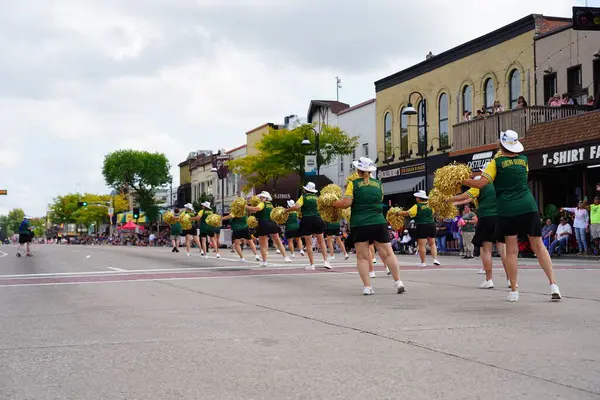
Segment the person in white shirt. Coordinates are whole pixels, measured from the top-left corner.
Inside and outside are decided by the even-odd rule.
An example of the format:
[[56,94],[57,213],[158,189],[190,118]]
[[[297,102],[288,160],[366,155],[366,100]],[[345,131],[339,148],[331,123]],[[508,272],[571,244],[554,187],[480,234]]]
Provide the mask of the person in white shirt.
[[574,222],[575,233],[576,239],[578,243],[579,253],[578,255],[583,255],[588,252],[587,237],[587,231],[589,228],[589,216],[588,212],[584,206],[582,201],[579,201],[576,208],[572,208],[564,207],[559,210],[562,211],[566,211],[575,215]]
[[412,249],[410,245],[412,243],[412,239],[410,235],[408,230],[404,230],[403,235],[400,242],[400,250],[403,252],[408,252],[412,255]]
[[556,235],[554,241],[550,245],[549,252],[552,256],[558,246],[558,255],[562,254],[565,250],[569,239],[573,232],[571,226],[567,222],[564,217],[560,219],[560,223],[556,230]]

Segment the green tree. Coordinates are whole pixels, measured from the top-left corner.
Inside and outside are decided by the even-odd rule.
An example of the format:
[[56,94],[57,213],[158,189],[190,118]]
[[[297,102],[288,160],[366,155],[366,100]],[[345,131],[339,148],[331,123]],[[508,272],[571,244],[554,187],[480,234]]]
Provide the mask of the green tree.
[[0,215],[0,236],[5,237],[10,236],[15,233],[10,229],[10,221],[7,215]]
[[199,198],[192,203],[193,206],[195,211],[198,211],[202,209],[202,207],[201,203],[208,201],[211,205],[211,208],[214,209],[215,207],[214,196],[211,194],[202,193]]
[[67,194],[62,196],[57,196],[49,206],[50,211],[50,215],[52,222],[57,224],[72,223],[76,223],[75,218],[73,214],[78,211],[78,204],[80,196],[77,194]]
[[13,233],[19,232],[18,231],[18,229],[25,216],[25,214],[23,210],[19,208],[17,208],[10,211],[9,212],[7,216],[8,222],[8,230]]
[[262,151],[259,155],[248,156],[228,161],[228,166],[230,171],[241,176],[245,182],[242,188],[243,192],[248,192],[253,188],[267,184],[272,181],[276,184],[277,180],[281,177],[289,174],[291,170],[279,162],[279,157]]
[[[306,124],[291,130],[279,130],[271,129],[255,146],[273,163],[290,172],[295,172],[304,180],[305,156],[315,152],[316,135],[312,125]],[[358,136],[350,136],[338,127],[323,125],[319,137],[320,151],[317,156],[320,166],[330,165],[338,156],[348,155],[352,153],[358,145]],[[307,146],[301,144],[306,137],[312,145]]]
[[32,218],[30,221],[30,225],[36,237],[43,237],[45,233],[45,219],[39,218]]
[[140,206],[150,221],[155,221],[159,212],[155,204],[154,196],[156,188],[166,185],[170,181],[170,177],[169,173],[170,165],[166,156],[161,153],[152,153],[144,151],[130,150],[119,150],[105,156],[102,173],[108,186],[120,191],[123,187],[135,191]]

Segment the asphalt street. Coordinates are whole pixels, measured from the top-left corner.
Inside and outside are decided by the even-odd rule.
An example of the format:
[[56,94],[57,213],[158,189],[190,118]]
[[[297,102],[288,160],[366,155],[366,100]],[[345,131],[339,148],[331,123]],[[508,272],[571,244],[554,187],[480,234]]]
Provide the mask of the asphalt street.
[[254,262],[241,263],[229,250],[221,250],[222,259],[171,253],[170,249],[96,246],[35,245],[33,258],[15,258],[15,246],[0,246],[0,399],[368,399],[600,399],[600,260],[560,259],[555,261],[556,276],[564,297],[562,302],[550,302],[546,278],[534,260],[521,259],[519,303],[506,303],[507,287],[499,261],[496,257],[495,289],[480,289],[479,261],[441,256],[442,266],[418,269],[416,256],[399,256],[406,293],[398,295],[379,261],[374,296],[363,296],[353,257],[346,261],[337,256],[333,270],[305,271],[306,258],[297,255],[292,264],[284,264],[282,257],[271,250],[267,269]]

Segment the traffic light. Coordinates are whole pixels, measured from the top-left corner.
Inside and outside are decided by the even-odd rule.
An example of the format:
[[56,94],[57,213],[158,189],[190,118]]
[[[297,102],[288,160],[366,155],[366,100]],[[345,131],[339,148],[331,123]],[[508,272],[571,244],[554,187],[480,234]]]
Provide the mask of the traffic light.
[[85,207],[89,206],[88,205],[88,203],[84,201],[82,202],[78,202],[78,208]]
[[140,214],[140,210],[139,207],[134,207],[133,210],[133,218],[137,220],[138,219]]
[[596,7],[573,7],[573,30],[594,31],[600,31],[600,8]]

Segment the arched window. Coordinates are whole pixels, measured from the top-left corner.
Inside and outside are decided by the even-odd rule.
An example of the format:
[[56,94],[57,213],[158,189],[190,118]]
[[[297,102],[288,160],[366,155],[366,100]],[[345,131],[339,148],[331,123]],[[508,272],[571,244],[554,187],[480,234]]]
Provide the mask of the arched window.
[[427,144],[425,141],[425,120],[423,110],[423,101],[420,101],[418,105],[417,111],[418,121],[418,155],[426,155],[426,148]]
[[462,94],[462,102],[463,106],[462,110],[464,115],[464,112],[471,112],[473,111],[472,102],[472,95],[473,93],[472,88],[470,85],[466,85],[463,89]]
[[409,149],[408,115],[403,115],[404,108],[402,108],[400,112],[400,141],[401,155],[403,156],[408,155]]
[[439,99],[439,105],[438,109],[439,111],[439,142],[440,148],[446,148],[448,145],[449,119],[449,110],[448,95],[444,92]]
[[509,101],[511,109],[516,108],[518,101],[518,97],[521,96],[521,81],[520,70],[515,69],[510,73],[509,82]]
[[491,112],[495,101],[495,93],[494,82],[492,78],[488,78],[485,82],[484,89],[484,105],[487,110]]
[[387,111],[384,118],[384,148],[385,158],[391,157],[392,153],[392,118],[391,114]]

